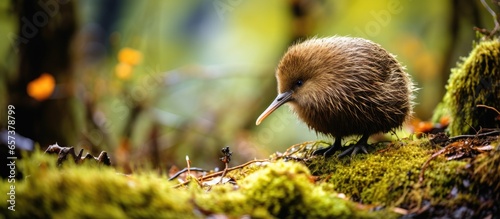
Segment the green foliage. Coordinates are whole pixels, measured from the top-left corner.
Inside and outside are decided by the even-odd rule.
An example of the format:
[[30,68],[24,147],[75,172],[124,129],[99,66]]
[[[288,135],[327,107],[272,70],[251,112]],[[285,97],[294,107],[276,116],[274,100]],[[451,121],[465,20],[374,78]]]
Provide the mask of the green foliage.
[[476,105],[486,105],[500,110],[500,41],[496,39],[488,41],[482,41],[476,45],[467,58],[462,59],[462,63],[458,63],[457,67],[452,69],[447,87],[447,92],[442,102],[437,109],[433,120],[438,121],[441,116],[448,114],[452,117],[449,127],[449,131],[452,136],[464,134],[474,133],[481,128],[494,128],[500,126],[499,120],[496,120],[497,113],[493,110],[482,107]]

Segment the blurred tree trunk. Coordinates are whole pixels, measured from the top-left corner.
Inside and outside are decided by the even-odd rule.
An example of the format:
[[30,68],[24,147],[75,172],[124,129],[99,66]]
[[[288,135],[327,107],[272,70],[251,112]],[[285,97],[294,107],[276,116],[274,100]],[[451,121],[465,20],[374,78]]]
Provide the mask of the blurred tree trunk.
[[[61,145],[69,145],[74,144],[79,133],[76,123],[75,103],[73,87],[72,61],[70,47],[76,28],[76,19],[73,1],[58,1],[54,0],[40,1],[31,1],[23,0],[11,2],[18,18],[18,34],[10,37],[18,60],[17,77],[9,85],[9,103],[16,107],[16,132],[40,143],[44,147],[57,142]],[[56,87],[51,97],[44,100],[36,100],[30,97],[27,92],[27,86],[29,82],[39,77],[42,73],[48,73],[55,77]]]
[[[459,56],[466,56],[470,48],[470,42],[475,39],[475,33],[471,24],[482,28],[482,23],[480,17],[480,12],[481,8],[477,7],[480,5],[479,1],[471,3],[469,0],[450,0],[451,4],[451,11],[448,25],[447,25],[449,36],[449,40],[443,56],[445,61],[440,71],[441,75],[441,85],[438,96],[443,97],[446,91],[445,89],[450,73],[451,68],[455,67]],[[462,32],[460,28],[467,28],[468,30]],[[456,54],[461,52],[462,50],[462,54]]]

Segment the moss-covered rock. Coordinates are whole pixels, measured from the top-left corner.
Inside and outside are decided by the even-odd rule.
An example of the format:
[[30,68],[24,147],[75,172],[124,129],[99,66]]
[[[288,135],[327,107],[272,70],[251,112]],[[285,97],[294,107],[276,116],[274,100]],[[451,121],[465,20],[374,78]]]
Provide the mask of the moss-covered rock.
[[499,114],[493,110],[483,107],[478,107],[478,105],[485,105],[496,109],[500,109],[500,43],[499,39],[480,41],[471,52],[467,58],[463,58],[461,62],[456,67],[451,70],[451,74],[448,83],[446,87],[447,91],[441,103],[436,109],[433,120],[437,122],[443,115],[449,115],[451,119],[449,126],[449,131],[452,136],[464,134],[469,134],[474,133],[481,128],[496,128],[500,126],[500,120],[496,119]]

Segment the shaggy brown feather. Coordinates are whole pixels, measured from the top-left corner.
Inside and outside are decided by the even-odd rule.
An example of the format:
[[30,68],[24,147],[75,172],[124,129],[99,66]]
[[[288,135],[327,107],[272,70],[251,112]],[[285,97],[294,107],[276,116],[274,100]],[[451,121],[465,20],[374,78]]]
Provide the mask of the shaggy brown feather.
[[[387,132],[402,126],[403,122],[409,118],[412,112],[413,86],[409,76],[393,55],[377,44],[361,38],[341,37],[336,36],[325,38],[313,38],[290,47],[281,60],[277,68],[276,74],[279,95],[275,101],[257,120],[257,125],[273,111],[284,103],[288,102],[296,113],[309,127],[317,132],[336,138],[336,145],[344,137],[352,135],[363,135],[367,139],[369,135],[381,132]],[[285,100],[282,94],[288,94]]]

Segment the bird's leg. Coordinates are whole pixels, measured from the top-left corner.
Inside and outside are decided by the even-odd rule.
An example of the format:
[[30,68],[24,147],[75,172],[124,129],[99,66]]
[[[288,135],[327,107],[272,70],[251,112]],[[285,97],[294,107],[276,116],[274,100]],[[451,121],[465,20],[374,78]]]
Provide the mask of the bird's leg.
[[354,156],[361,150],[363,153],[368,154],[368,153],[365,146],[368,146],[367,140],[368,142],[369,135],[365,134],[361,137],[361,138],[356,144],[351,146],[337,156],[340,158],[343,157],[349,154],[351,154],[351,157]]
[[334,152],[341,149],[341,138],[336,136],[334,144],[330,145],[330,146],[325,148],[319,149],[313,152],[313,155],[323,155],[326,157],[328,157],[334,154]]

